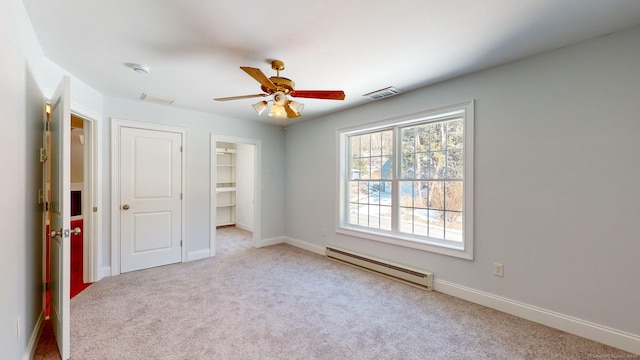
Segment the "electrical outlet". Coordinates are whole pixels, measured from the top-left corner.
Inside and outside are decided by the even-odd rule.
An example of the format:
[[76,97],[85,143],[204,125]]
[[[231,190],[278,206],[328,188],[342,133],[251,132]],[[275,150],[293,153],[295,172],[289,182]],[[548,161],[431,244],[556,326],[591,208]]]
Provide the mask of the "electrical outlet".
[[499,277],[503,277],[504,275],[504,265],[500,263],[494,263],[494,275]]

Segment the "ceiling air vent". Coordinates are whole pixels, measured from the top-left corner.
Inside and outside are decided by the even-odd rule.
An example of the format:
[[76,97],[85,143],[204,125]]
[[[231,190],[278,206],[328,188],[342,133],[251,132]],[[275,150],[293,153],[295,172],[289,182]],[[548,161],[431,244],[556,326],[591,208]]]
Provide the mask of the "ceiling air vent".
[[400,90],[392,86],[386,88],[371,92],[363,95],[364,96],[374,100],[376,100],[389,97],[396,95],[401,92]]
[[141,97],[140,95],[140,100],[166,105],[171,105],[174,101],[174,99],[154,96],[146,94],[147,93],[142,93]]

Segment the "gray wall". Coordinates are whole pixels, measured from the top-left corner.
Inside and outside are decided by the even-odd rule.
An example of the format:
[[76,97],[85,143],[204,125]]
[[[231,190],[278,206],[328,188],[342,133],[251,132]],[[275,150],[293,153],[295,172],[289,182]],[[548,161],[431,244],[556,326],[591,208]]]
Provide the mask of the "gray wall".
[[[640,273],[640,223],[637,219],[640,193],[636,188],[640,182],[640,60],[640,29],[636,28],[428,87],[329,116],[290,126],[286,134],[286,236],[320,246],[331,244],[434,272],[436,278],[634,334],[640,334],[640,312],[637,307],[640,291],[637,278]],[[475,232],[475,259],[471,261],[335,234],[337,189],[336,134],[338,129],[453,104],[475,98]],[[492,270],[494,261],[505,265],[505,278],[493,277]]]
[[253,217],[255,194],[255,188],[254,184],[255,178],[255,172],[254,168],[255,158],[254,152],[256,146],[248,144],[237,144],[237,149],[236,184],[237,188],[236,197],[236,221],[237,225],[245,229],[253,231],[254,225],[254,215]]
[[[27,62],[27,57],[40,55],[39,46],[31,30],[30,24],[20,1],[12,0],[3,3],[0,13],[0,95],[2,101],[2,118],[0,122],[0,140],[1,148],[0,166],[4,174],[0,178],[0,223],[3,233],[0,239],[0,290],[0,346],[3,358],[17,359],[22,357],[42,311],[43,281],[43,235],[41,208],[38,204],[37,189],[42,187],[42,168],[38,156],[38,150],[42,145],[42,131],[43,97],[33,73]],[[18,338],[16,330],[18,320],[22,329]]]

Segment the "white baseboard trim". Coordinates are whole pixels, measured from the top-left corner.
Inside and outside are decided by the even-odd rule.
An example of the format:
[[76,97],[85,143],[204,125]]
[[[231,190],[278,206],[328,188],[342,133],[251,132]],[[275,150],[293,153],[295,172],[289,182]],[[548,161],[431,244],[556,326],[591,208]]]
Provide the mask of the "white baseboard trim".
[[203,250],[193,251],[188,253],[187,256],[187,260],[185,261],[193,261],[207,258],[211,257],[211,253],[209,249],[205,249]]
[[31,360],[34,356],[37,349],[38,342],[44,326],[45,317],[45,313],[43,309],[40,314],[37,321],[28,343],[22,358],[24,360]]
[[262,239],[258,240],[258,241],[255,245],[256,248],[260,248],[268,246],[280,244],[285,243],[285,238],[283,237],[273,237],[275,238]]
[[500,311],[582,337],[640,355],[640,336],[601,325],[527,304],[442,280],[435,278],[434,283],[434,290]]
[[319,254],[324,256],[325,254],[325,248],[326,247],[315,244],[297,239],[292,238],[288,237],[284,237],[285,241],[285,243],[314,253]]
[[253,232],[253,226],[245,225],[247,224],[236,223],[235,225],[236,227],[246,231]]
[[104,266],[102,269],[102,278],[110,277],[111,275],[111,267],[109,266]]

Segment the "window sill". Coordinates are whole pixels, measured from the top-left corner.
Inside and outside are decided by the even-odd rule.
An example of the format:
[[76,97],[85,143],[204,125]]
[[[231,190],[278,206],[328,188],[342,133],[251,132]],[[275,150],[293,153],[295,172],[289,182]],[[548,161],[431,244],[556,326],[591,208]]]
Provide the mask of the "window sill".
[[337,233],[366,239],[395,245],[434,253],[444,255],[455,257],[468,260],[473,260],[473,251],[469,248],[465,249],[464,243],[459,246],[445,244],[441,244],[429,243],[428,240],[421,241],[407,237],[403,237],[396,234],[388,233],[382,233],[359,228],[349,227],[338,227],[336,230]]

